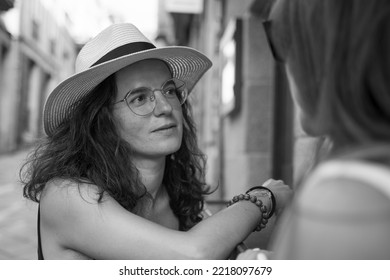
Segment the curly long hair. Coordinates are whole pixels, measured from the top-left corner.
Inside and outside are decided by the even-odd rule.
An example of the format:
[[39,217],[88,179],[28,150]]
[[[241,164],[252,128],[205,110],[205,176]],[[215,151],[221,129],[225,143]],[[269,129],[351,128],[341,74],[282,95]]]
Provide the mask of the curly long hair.
[[[84,98],[69,110],[69,117],[55,132],[52,136],[44,138],[22,167],[20,171],[20,178],[24,185],[23,193],[25,197],[38,202],[47,182],[55,178],[70,180],[80,184],[87,183],[96,185],[99,189],[99,195],[98,202],[101,202],[104,194],[108,194],[127,210],[137,214],[140,208],[137,204],[141,198],[150,197],[140,179],[138,171],[130,159],[132,152],[130,145],[121,138],[116,130],[112,112],[113,99],[116,95],[117,89],[114,75],[111,75]],[[170,198],[170,205],[174,213],[179,218],[180,230],[187,230],[202,219],[201,213],[204,203],[204,195],[209,194],[209,188],[206,184],[204,171],[206,162],[205,156],[198,147],[197,143],[196,130],[192,115],[190,104],[186,102],[182,105],[183,115],[183,139],[180,149],[172,155],[166,157],[166,166],[163,181]]]

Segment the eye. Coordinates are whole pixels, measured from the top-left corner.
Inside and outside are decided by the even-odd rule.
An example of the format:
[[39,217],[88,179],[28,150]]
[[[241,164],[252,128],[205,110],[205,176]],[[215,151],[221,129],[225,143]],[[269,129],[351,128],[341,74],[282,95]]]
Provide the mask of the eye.
[[168,83],[164,85],[164,90],[163,88],[164,94],[165,96],[169,97],[173,97],[177,95],[177,90],[176,86],[173,81],[169,81]]
[[138,89],[132,90],[126,99],[127,103],[132,106],[140,106],[144,104],[148,101],[150,94],[150,90],[146,88],[140,88]]
[[167,96],[176,96],[176,92],[177,92],[175,87],[171,87],[173,88],[164,89],[164,94]]

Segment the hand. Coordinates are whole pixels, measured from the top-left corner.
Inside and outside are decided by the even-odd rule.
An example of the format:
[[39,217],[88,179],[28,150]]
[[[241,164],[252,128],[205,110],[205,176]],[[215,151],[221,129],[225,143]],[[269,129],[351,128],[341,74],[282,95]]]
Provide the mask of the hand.
[[261,185],[272,191],[273,194],[275,198],[276,204],[275,214],[278,215],[291,200],[293,195],[293,191],[290,186],[286,185],[282,180],[278,180],[270,179],[265,182]]
[[268,259],[270,252],[265,250],[260,250],[259,248],[255,248],[253,249],[249,249],[241,253],[237,256],[236,260],[264,260]]

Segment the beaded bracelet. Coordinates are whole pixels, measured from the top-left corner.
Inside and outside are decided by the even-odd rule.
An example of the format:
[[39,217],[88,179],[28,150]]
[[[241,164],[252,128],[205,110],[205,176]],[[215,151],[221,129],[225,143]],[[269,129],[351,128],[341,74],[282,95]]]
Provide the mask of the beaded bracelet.
[[262,213],[261,219],[260,221],[254,230],[255,231],[259,231],[264,228],[265,228],[267,223],[268,223],[269,216],[267,213],[267,208],[260,199],[259,199],[255,196],[248,194],[241,194],[235,196],[228,202],[227,207],[228,207],[240,201],[246,200],[251,202],[255,204],[259,208],[261,213]]
[[271,201],[271,205],[270,209],[269,218],[271,218],[275,211],[276,207],[276,200],[274,195],[272,191],[269,189],[263,186],[256,186],[251,188],[245,193],[249,194],[248,193],[255,190],[265,190],[269,192],[270,193]]

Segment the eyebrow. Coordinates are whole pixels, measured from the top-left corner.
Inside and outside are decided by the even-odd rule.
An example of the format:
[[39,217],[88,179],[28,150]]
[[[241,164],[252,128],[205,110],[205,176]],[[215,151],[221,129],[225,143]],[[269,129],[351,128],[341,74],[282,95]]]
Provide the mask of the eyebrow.
[[146,88],[149,89],[163,89],[163,86],[170,85],[176,85],[174,81],[172,79],[174,78],[170,78],[168,79],[161,84],[160,87],[156,88],[154,88],[150,86],[143,85],[136,87],[133,88],[128,90],[127,93],[128,93],[135,90],[140,89]]
[[139,90],[146,89],[148,89],[148,87],[144,86],[139,86],[141,87],[137,87],[129,90],[126,95],[130,96],[131,95],[136,94],[140,92]]

